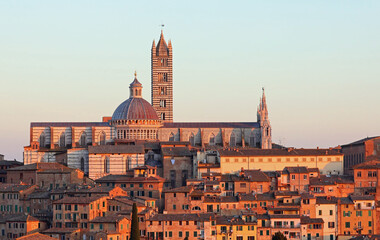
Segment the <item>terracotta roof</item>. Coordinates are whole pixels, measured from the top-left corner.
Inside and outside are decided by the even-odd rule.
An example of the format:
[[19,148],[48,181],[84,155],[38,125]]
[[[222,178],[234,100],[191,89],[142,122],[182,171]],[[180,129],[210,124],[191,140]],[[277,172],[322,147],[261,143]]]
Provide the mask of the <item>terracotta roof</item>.
[[113,175],[111,174],[95,180],[98,183],[105,183],[110,182],[125,183],[123,182],[131,183],[150,182],[163,182],[166,180],[165,179],[158,176],[154,177],[135,177],[127,175]]
[[163,128],[258,128],[260,127],[259,123],[255,122],[166,122],[163,124]]
[[206,221],[210,221],[210,219],[214,220],[215,218],[215,214],[211,213],[201,213],[199,214],[157,214],[147,220],[148,221],[201,221],[199,222]]
[[329,197],[323,196],[321,197],[317,197],[316,200],[316,204],[337,204],[338,202],[338,198],[334,197]]
[[367,137],[353,142],[340,146],[343,147],[344,147],[352,145],[358,145],[362,144],[367,141],[378,138],[380,138],[380,136],[375,136],[373,137]]
[[69,172],[67,173],[74,171],[74,169],[68,167],[58,163],[54,162],[44,163],[46,162],[40,162],[38,163],[30,164],[12,168],[8,169],[8,171],[29,171],[48,172]]
[[110,216],[101,217],[97,217],[89,222],[92,223],[115,223],[120,221],[124,219],[130,219],[130,218],[126,216],[116,215],[108,215]]
[[269,182],[271,181],[269,177],[263,172],[260,170],[244,170],[244,175],[249,177],[249,179],[253,182]]
[[179,157],[186,156],[190,156],[194,155],[190,152],[189,148],[185,147],[164,147],[161,149],[164,157],[166,156]]
[[54,228],[50,228],[46,230],[42,231],[42,233],[52,234],[57,233],[71,233],[79,231],[81,229],[65,228],[58,228],[52,227]]
[[97,200],[104,197],[105,196],[100,196],[82,197],[71,197],[65,196],[64,198],[54,201],[53,204],[88,204]]
[[301,216],[301,224],[314,224],[316,223],[323,224],[324,222],[322,218],[311,218],[307,216]]
[[256,222],[245,222],[241,217],[227,216],[217,216],[216,219],[216,224],[219,225],[255,225],[258,223]]
[[212,203],[212,202],[217,203],[226,202],[224,203],[234,202],[238,202],[238,198],[234,196],[212,196],[214,197],[209,196],[205,196],[203,202],[207,202]]
[[373,195],[350,195],[350,197],[352,201],[363,200],[375,200],[375,196]]
[[221,157],[230,157],[237,156],[235,157],[244,156],[318,156],[329,155],[333,156],[337,155],[342,156],[343,154],[338,151],[334,149],[257,149],[251,148],[253,149],[248,149],[230,150],[226,149],[218,151]]
[[286,167],[283,169],[283,173],[308,173],[308,171],[307,167],[301,166],[297,167]]
[[194,186],[190,185],[186,185],[188,186],[184,186],[176,188],[165,190],[165,192],[170,193],[189,193],[193,190]]
[[356,165],[352,168],[354,169],[380,169],[380,159],[379,161],[377,157],[376,158],[375,156],[376,160],[367,161]]
[[27,196],[29,197],[27,198],[32,199],[49,199],[50,197],[50,193],[49,191],[37,190]]
[[30,215],[23,213],[17,213],[19,214],[6,215],[4,216],[3,221],[8,222],[20,222],[39,221],[38,219]]
[[334,175],[321,175],[318,177],[311,177],[309,183],[310,181],[310,185],[314,185],[314,186],[318,185],[322,186],[327,185],[335,185],[339,183],[340,184],[353,184],[354,182],[354,180],[352,176]]
[[89,146],[88,149],[89,154],[99,154],[103,153],[120,154],[126,153],[124,154],[134,154],[138,153],[142,154],[145,152],[144,149],[144,145],[99,145],[97,146]]
[[25,165],[21,162],[19,162],[15,160],[0,160],[0,166],[7,166],[20,165],[18,166]]
[[32,185],[28,185],[12,184],[4,183],[0,183],[0,192],[19,192],[30,188],[34,186]]
[[280,219],[293,218],[300,218],[300,215],[292,214],[271,214],[269,215],[271,219],[275,219],[282,218]]
[[15,239],[18,240],[56,240],[58,239],[45,235],[41,234],[37,232],[38,233],[28,234],[28,235],[17,238]]

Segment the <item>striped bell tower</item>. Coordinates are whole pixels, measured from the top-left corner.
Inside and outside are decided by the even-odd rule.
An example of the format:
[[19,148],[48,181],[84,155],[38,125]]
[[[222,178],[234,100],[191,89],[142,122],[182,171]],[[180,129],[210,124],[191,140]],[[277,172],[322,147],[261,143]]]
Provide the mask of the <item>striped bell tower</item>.
[[154,39],[153,42],[151,52],[151,93],[152,105],[156,111],[158,116],[162,122],[173,122],[173,92],[172,51],[172,47],[170,39],[167,45],[164,37],[162,29],[161,31],[161,35],[157,45],[156,45]]

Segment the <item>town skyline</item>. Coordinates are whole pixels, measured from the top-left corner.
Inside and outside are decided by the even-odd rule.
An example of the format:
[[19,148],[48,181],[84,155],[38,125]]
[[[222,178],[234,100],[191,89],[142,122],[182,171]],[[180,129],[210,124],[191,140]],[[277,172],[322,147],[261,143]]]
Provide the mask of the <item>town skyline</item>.
[[[22,148],[28,144],[30,122],[41,121],[100,121],[102,116],[110,116],[120,101],[128,98],[128,85],[133,79],[133,72],[137,70],[137,75],[144,88],[143,97],[150,102],[150,49],[152,40],[159,38],[161,21],[165,24],[164,32],[166,39],[172,39],[174,52],[174,121],[256,121],[256,108],[261,95],[261,88],[265,86],[270,119],[273,130],[273,142],[296,147],[332,147],[379,134],[380,128],[376,123],[380,113],[367,107],[380,99],[376,92],[379,87],[376,51],[379,47],[376,41],[379,35],[375,13],[376,3],[347,7],[334,18],[333,13],[319,6],[309,17],[301,8],[293,9],[295,16],[270,4],[258,4],[260,10],[283,13],[273,19],[258,13],[253,17],[243,15],[235,20],[236,14],[226,15],[229,4],[221,6],[220,12],[212,12],[208,19],[206,10],[195,14],[206,19],[202,26],[196,19],[194,25],[177,16],[193,6],[185,5],[174,5],[165,19],[157,20],[157,13],[145,20],[139,17],[141,29],[127,22],[137,16],[137,12],[123,15],[121,11],[105,7],[98,2],[90,10],[79,7],[77,11],[64,7],[74,18],[66,23],[60,20],[64,11],[58,11],[59,4],[50,4],[43,10],[33,6],[27,11],[15,3],[5,3],[1,14],[10,24],[5,28],[9,34],[0,41],[4,53],[0,60],[5,66],[0,73],[5,93],[1,96],[2,110],[6,115],[2,119],[2,153],[8,159],[22,160]],[[32,14],[42,13],[41,17],[35,16],[29,24],[28,15],[18,19],[22,12]],[[318,13],[326,13],[325,21],[317,22]],[[297,17],[304,17],[305,23],[296,26]],[[123,32],[119,29],[124,23],[132,30]],[[80,33],[80,27],[89,26],[85,33]],[[315,38],[321,33],[332,38]],[[266,29],[254,20],[266,22]],[[92,19],[93,23],[87,22],[81,14]],[[104,18],[96,18],[96,13],[104,13]],[[343,14],[348,14],[353,19],[344,19]],[[113,18],[106,19],[112,12],[116,12]],[[309,30],[310,26],[318,27],[317,31]],[[183,6],[176,14],[174,7]],[[44,17],[52,17],[51,22],[46,22]],[[142,11],[140,4],[132,5]],[[291,33],[301,34],[296,39]],[[333,7],[338,8],[343,6],[336,3]],[[358,19],[364,24],[354,24]],[[109,21],[120,20],[113,25]],[[97,31],[99,26],[103,26],[102,31]],[[247,30],[254,23],[253,30]],[[58,23],[57,29],[51,27]],[[59,13],[55,18],[52,13]],[[365,11],[369,14],[361,15]]]

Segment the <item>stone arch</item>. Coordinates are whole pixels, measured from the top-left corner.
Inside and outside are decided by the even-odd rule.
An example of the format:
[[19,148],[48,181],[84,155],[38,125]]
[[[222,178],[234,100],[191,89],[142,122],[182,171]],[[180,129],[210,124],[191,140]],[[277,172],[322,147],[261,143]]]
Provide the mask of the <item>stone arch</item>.
[[46,141],[44,132],[43,131],[40,135],[39,139],[39,143],[40,147],[45,147],[46,145]]
[[189,136],[189,141],[191,146],[195,146],[195,137],[193,132],[191,132]]
[[86,146],[87,142],[86,139],[87,137],[85,131],[82,131],[80,135],[80,139],[79,142],[80,146]]
[[66,147],[66,136],[64,132],[62,132],[60,136],[59,142],[59,146],[62,147]]
[[106,145],[106,134],[102,131],[101,133],[100,131],[99,138],[99,145]]
[[253,130],[250,134],[249,141],[250,146],[253,147],[255,146],[255,134]]
[[172,142],[174,141],[175,136],[173,132],[171,132],[169,136],[169,141]]
[[232,146],[236,146],[236,135],[233,131],[230,136],[230,144],[228,145]]
[[213,133],[211,133],[209,137],[209,145],[215,145],[215,134]]

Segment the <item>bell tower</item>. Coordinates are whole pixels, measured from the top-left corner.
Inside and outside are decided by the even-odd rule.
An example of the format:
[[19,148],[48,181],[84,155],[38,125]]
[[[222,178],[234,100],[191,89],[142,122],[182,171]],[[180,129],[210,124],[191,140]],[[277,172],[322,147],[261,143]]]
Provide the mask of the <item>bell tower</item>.
[[156,111],[158,116],[162,122],[173,122],[173,90],[172,57],[172,47],[170,39],[167,44],[164,38],[163,32],[161,29],[161,36],[156,46],[154,39],[153,42],[151,52],[151,92],[152,106]]

